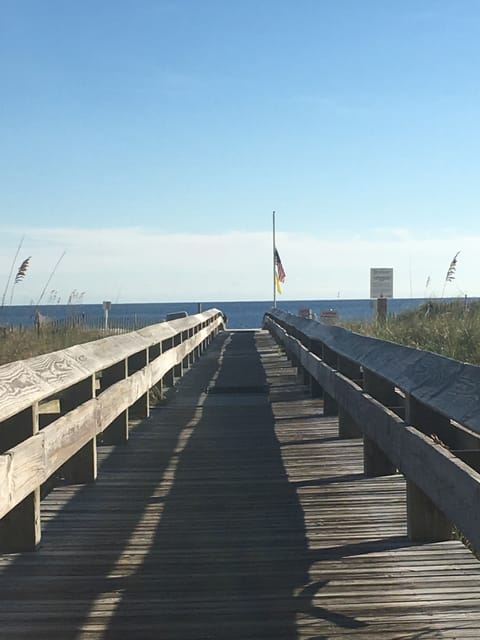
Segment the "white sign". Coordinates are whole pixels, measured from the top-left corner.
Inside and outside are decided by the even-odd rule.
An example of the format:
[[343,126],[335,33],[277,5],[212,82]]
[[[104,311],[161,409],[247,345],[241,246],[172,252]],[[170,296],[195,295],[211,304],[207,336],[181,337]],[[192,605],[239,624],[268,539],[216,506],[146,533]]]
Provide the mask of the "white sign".
[[381,298],[393,298],[393,268],[370,268],[370,298],[376,299]]

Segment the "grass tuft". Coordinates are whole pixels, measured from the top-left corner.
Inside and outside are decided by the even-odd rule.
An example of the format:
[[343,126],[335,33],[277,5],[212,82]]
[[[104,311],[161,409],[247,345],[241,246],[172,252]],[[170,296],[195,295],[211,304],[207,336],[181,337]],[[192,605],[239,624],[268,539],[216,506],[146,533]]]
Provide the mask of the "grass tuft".
[[428,301],[415,309],[404,311],[396,315],[388,316],[384,323],[374,321],[368,322],[357,322],[341,323],[344,327],[359,333],[433,352],[464,362],[475,364],[480,364],[480,301],[473,301],[466,304],[464,299],[452,302],[436,301]]
[[59,350],[75,345],[103,338],[109,335],[119,333],[115,330],[109,332],[102,329],[77,326],[66,326],[61,328],[47,325],[39,331],[35,328],[4,328],[0,330],[0,365]]

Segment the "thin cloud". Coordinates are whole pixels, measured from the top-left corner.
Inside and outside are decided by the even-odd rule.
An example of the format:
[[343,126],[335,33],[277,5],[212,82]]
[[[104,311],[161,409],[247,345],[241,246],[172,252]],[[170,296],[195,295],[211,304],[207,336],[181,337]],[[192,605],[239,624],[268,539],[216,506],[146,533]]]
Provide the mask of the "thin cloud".
[[[139,227],[94,229],[0,229],[0,272],[6,278],[19,238],[25,233],[24,252],[32,257],[28,275],[15,292],[16,304],[26,304],[37,298],[62,251],[67,252],[51,284],[65,301],[72,290],[85,291],[84,301],[92,303],[115,298],[121,289],[121,302],[259,300],[270,299],[272,292],[272,240],[270,232],[236,232],[213,234],[164,233]],[[477,279],[477,252],[480,236],[465,236],[451,231],[439,230],[435,236],[426,237],[406,228],[386,228],[353,235],[345,231],[319,235],[277,232],[277,243],[287,275],[283,295],[285,299],[332,299],[339,295],[344,298],[369,298],[369,267],[394,267],[394,292],[396,297],[424,297],[426,277],[431,276],[430,294],[438,294],[452,253],[462,250],[454,287],[445,295],[480,295]]]

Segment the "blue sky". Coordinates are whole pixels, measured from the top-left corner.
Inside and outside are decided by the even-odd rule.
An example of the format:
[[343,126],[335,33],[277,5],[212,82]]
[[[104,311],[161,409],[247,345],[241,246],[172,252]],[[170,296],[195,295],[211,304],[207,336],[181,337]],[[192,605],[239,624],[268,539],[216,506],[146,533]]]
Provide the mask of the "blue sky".
[[67,299],[69,290],[85,291],[85,301],[95,302],[121,294],[121,301],[265,299],[271,295],[271,213],[277,211],[278,244],[287,275],[285,298],[368,297],[370,266],[393,266],[396,297],[440,295],[451,257],[460,250],[456,279],[446,292],[452,295],[480,295],[478,244],[480,237],[478,158],[480,146],[479,111],[480,5],[477,0],[243,0],[239,2],[221,0],[0,0],[0,273],[7,275],[20,238],[25,235],[19,259],[32,255],[30,271],[14,293],[18,304],[37,298],[57,259],[67,251],[51,283]]

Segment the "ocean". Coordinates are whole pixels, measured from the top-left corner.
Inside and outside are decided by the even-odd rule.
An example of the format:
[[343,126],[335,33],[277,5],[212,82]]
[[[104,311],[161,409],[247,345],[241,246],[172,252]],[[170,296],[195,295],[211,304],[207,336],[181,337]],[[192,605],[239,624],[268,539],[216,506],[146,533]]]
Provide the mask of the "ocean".
[[[163,321],[168,313],[185,310],[189,315],[197,312],[198,302],[181,302],[179,303],[148,303],[112,304],[109,314],[109,322],[114,326],[127,322],[130,327],[141,327]],[[366,320],[372,318],[373,308],[371,299],[349,300],[337,299],[333,300],[301,300],[289,301],[277,300],[277,308],[296,314],[301,309],[310,309],[318,317],[323,310],[334,309],[341,320]],[[203,310],[217,308],[226,314],[228,328],[235,329],[261,328],[264,313],[272,308],[272,301],[216,301],[201,303]],[[40,305],[39,310],[42,315],[55,320],[62,320],[75,317],[83,317],[87,323],[99,324],[103,322],[104,314],[102,304],[60,305]],[[35,308],[31,306],[5,306],[0,311],[0,326],[33,326]],[[388,314],[396,314],[403,310],[414,308],[423,303],[425,299],[388,299]]]

